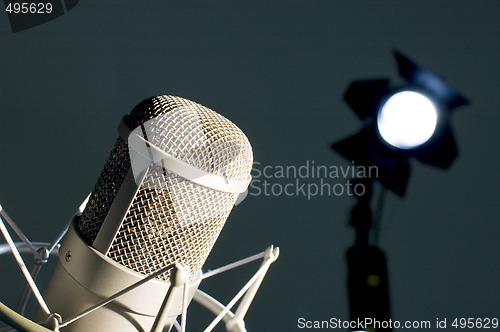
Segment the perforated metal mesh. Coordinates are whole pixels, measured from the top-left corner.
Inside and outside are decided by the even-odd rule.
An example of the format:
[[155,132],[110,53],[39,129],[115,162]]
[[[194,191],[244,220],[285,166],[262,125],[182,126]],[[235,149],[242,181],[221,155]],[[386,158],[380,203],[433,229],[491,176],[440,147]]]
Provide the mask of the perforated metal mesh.
[[114,147],[94,188],[84,211],[78,222],[77,226],[80,234],[85,241],[90,245],[94,242],[105,218],[131,165],[129,156],[127,143],[119,137]]
[[[223,226],[237,198],[237,194],[218,191],[204,187],[182,178],[154,164],[148,168],[145,178],[116,236],[108,253],[108,257],[133,270],[146,275],[153,273],[162,267],[177,261],[190,266],[192,279],[205,261]],[[220,115],[205,107],[185,99],[169,96],[159,96],[147,100],[138,105],[127,118],[128,124],[131,128],[141,125],[149,141],[171,155],[191,165],[208,172],[234,180],[247,180],[252,166],[252,153],[250,145],[244,134],[232,123]],[[130,168],[130,156],[117,158],[116,155],[124,152],[123,146],[128,147],[126,142],[119,139],[106,165],[79,223],[79,229],[83,237],[90,243],[94,241],[105,217],[112,201],[126,173],[122,175],[124,167]],[[115,166],[117,173],[116,177],[112,176]],[[168,273],[160,278],[168,279]]]

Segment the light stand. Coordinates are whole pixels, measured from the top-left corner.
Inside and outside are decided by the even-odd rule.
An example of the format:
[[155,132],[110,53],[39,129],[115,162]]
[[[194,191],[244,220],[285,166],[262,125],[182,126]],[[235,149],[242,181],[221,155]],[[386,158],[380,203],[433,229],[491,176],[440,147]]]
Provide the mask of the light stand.
[[[354,181],[361,184],[365,187],[364,194],[360,196],[356,195],[357,203],[353,208],[351,212],[350,224],[355,230],[355,242],[353,246],[349,248],[346,254],[348,269],[348,286],[351,321],[364,321],[368,318],[381,322],[388,322],[390,319],[390,307],[387,270],[386,258],[382,250],[375,245],[370,243],[370,232],[372,228],[373,219],[370,204],[372,196],[372,179],[359,179]],[[363,328],[368,331],[391,331],[391,328],[376,328],[373,324],[369,324]]]
[[391,331],[387,268],[384,252],[369,242],[371,230],[378,232],[378,225],[372,225],[373,219],[370,203],[372,196],[372,181],[377,180],[386,189],[390,190],[402,197],[405,195],[410,172],[409,158],[414,158],[425,164],[444,169],[448,168],[459,154],[449,122],[450,115],[455,108],[468,104],[468,100],[453,89],[440,77],[416,64],[395,50],[394,54],[397,64],[399,73],[405,84],[393,86],[388,79],[362,80],[351,83],[343,97],[363,123],[361,130],[356,134],[333,144],[332,148],[341,155],[358,166],[368,168],[377,167],[377,179],[360,179],[354,180],[364,185],[366,190],[363,196],[356,196],[358,201],[352,210],[350,225],[354,227],[356,234],[355,244],[347,251],[349,300],[351,321],[363,321],[376,320],[378,324],[367,324],[366,331]]

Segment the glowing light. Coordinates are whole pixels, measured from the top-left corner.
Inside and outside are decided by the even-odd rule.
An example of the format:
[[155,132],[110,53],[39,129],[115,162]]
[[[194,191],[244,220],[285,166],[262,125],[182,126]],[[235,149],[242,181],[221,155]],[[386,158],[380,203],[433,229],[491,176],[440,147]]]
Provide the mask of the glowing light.
[[432,136],[436,128],[438,117],[438,112],[436,107],[430,99],[420,93],[412,91],[402,91],[391,96],[383,105],[379,111],[377,118],[377,122],[379,133],[386,142],[395,147],[402,149],[411,149],[420,146],[429,140]]

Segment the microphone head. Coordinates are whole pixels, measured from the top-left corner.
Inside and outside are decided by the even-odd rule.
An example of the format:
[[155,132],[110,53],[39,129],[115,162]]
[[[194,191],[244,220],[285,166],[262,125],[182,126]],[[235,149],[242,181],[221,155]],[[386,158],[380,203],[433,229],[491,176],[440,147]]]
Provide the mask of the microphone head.
[[[194,177],[189,177],[178,171],[166,159],[158,160],[152,157],[146,165],[140,148],[135,147],[131,138],[141,136],[148,147],[169,158],[173,165],[181,165],[216,179],[223,179],[227,182],[244,183],[249,180],[253,159],[250,143],[241,130],[231,122],[219,114],[197,103],[178,97],[164,95],[147,99],[137,105],[128,116],[124,117],[124,122],[131,131],[129,137],[119,137],[109,157],[85,208],[76,226],[81,237],[90,245],[95,247],[97,238],[108,223],[116,225],[106,240],[109,244],[102,253],[120,264],[144,275],[150,275],[161,268],[176,262],[189,266],[191,280],[195,278],[209,254],[238,196],[237,192],[213,187]],[[132,174],[136,186],[125,205],[116,202],[123,199],[127,180]],[[117,222],[116,214],[109,211],[121,204],[126,207]],[[169,272],[159,278],[168,280]]]

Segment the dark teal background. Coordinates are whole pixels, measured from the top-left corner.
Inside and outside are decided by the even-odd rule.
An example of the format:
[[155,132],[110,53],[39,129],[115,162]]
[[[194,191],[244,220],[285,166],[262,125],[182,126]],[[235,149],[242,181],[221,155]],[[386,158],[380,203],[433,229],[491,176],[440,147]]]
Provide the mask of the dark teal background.
[[[469,107],[458,109],[451,120],[461,154],[447,173],[414,162],[407,195],[404,201],[390,194],[386,200],[380,242],[388,257],[392,311],[394,320],[432,320],[459,317],[498,317],[500,308],[499,173],[500,111],[498,105],[500,81],[500,1],[429,1],[423,0],[365,1],[96,1],[86,0],[58,19],[28,30],[13,34],[6,14],[0,12],[0,202],[32,240],[51,241],[93,186],[116,139],[118,120],[144,98],[160,94],[173,94],[199,102],[228,117],[246,133],[253,147],[255,160],[264,165],[304,165],[308,159],[318,165],[350,165],[328,148],[329,144],[357,131],[361,124],[341,98],[351,79],[388,77],[398,80],[391,51],[395,48],[446,79],[473,102]],[[212,268],[263,250],[270,243],[280,246],[282,254],[265,279],[246,320],[249,331],[296,331],[299,317],[311,320],[348,319],[345,252],[353,240],[353,231],[346,225],[354,200],[349,197],[249,197],[233,211],[205,267]],[[227,303],[257,267],[227,275],[219,280],[209,280],[201,287]],[[19,273],[4,272],[15,264],[10,257],[1,257],[0,300],[12,306],[20,290]],[[191,315],[191,331],[201,330],[199,319]]]

